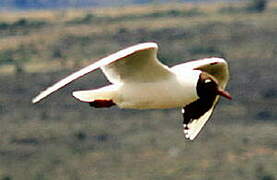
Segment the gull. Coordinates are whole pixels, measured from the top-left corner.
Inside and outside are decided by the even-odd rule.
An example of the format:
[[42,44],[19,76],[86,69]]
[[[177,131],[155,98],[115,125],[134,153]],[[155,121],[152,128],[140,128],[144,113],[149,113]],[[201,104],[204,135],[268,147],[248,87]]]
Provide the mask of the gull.
[[197,136],[205,124],[209,119],[218,101],[220,96],[222,96],[228,99],[232,99],[231,95],[225,90],[229,77],[228,63],[222,58],[213,57],[190,61],[185,63],[178,64],[172,67],[168,67],[160,62],[157,57],[158,45],[152,41],[131,46],[101,59],[87,66],[59,81],[42,92],[31,101],[37,103],[49,95],[77,79],[97,69],[101,69],[111,84],[97,89],[89,90],[74,91],[72,95],[77,99],[88,104],[93,107],[98,108],[110,107],[116,105],[121,108],[138,109],[154,109],[177,108],[181,108],[183,116],[183,130],[185,139],[192,140]]

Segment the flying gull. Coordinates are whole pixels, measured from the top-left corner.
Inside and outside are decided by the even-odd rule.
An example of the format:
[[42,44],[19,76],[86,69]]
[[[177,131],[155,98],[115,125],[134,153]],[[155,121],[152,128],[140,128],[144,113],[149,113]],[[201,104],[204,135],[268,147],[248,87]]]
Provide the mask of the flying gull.
[[64,78],[42,92],[31,101],[36,103],[75,80],[99,68],[101,69],[111,84],[98,89],[77,91],[73,92],[73,96],[80,101],[85,102],[96,108],[110,107],[116,105],[121,108],[142,109],[182,108],[183,120],[183,130],[185,139],[194,140],[210,117],[220,96],[222,96],[228,99],[232,99],[231,95],[225,90],[229,77],[228,63],[222,58],[212,57],[188,62],[169,67],[161,63],[157,58],[158,45],[152,42],[148,42],[135,45],[119,51],[99,60],[92,64]]

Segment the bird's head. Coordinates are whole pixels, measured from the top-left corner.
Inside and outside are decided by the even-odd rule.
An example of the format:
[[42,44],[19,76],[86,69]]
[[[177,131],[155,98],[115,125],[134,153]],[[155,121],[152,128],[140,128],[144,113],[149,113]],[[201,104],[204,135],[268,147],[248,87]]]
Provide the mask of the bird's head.
[[230,100],[232,99],[232,96],[226,91],[225,91],[221,88],[219,86],[218,82],[214,77],[207,73],[203,72],[201,72],[199,78],[198,82],[197,83],[197,93],[200,98],[205,98],[214,97],[217,95],[223,96],[224,97]]

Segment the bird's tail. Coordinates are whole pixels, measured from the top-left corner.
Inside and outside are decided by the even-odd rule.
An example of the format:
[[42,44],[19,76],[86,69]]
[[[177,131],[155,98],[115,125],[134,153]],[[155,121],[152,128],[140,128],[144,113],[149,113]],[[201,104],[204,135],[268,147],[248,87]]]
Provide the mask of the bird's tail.
[[90,90],[74,91],[72,94],[75,98],[83,102],[89,102],[87,103],[93,102],[97,100],[113,100],[116,94],[117,90],[114,85],[110,85],[102,88]]

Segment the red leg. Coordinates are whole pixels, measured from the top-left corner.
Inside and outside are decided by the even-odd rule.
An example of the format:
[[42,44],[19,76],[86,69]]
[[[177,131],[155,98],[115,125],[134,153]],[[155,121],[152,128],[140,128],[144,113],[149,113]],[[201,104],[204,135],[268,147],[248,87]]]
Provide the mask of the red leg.
[[90,105],[91,106],[97,108],[105,108],[110,107],[114,105],[117,105],[111,100],[96,100],[94,101],[89,103]]

